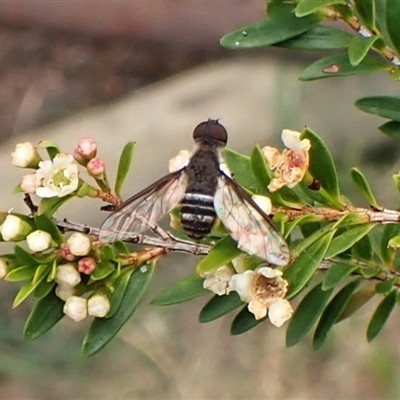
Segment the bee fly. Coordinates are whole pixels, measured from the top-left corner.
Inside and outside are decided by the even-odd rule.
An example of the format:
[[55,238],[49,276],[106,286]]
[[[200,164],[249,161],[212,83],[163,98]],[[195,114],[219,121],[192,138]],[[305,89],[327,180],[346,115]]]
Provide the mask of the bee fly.
[[227,144],[227,131],[218,121],[210,119],[196,126],[193,133],[196,148],[187,164],[180,169],[165,176],[129,199],[117,208],[103,223],[100,230],[99,239],[103,242],[111,242],[121,239],[126,233],[141,233],[157,223],[164,215],[180,204],[180,222],[187,235],[194,240],[201,240],[210,233],[217,217],[219,218],[243,251],[257,256],[275,265],[287,265],[290,257],[287,245],[270,218],[254,201],[246,191],[222,171],[220,150]]

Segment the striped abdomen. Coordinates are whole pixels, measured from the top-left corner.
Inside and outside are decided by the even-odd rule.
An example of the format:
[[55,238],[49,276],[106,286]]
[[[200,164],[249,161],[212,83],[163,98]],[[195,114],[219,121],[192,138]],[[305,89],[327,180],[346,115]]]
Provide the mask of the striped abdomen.
[[196,240],[200,240],[209,234],[214,224],[216,217],[213,201],[213,196],[207,194],[193,193],[189,193],[187,192],[181,202],[181,223],[188,237]]

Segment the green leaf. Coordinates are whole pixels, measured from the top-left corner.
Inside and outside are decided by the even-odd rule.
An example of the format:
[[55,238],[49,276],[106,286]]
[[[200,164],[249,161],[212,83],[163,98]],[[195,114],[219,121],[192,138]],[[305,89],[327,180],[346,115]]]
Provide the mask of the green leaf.
[[359,99],[355,102],[355,106],[361,110],[365,112],[378,115],[382,117],[392,119],[396,121],[400,121],[400,97],[388,96],[370,96]]
[[234,319],[232,323],[230,331],[231,335],[237,335],[242,334],[252,329],[264,321],[265,319],[256,320],[253,314],[249,312],[247,307],[244,307],[238,314]]
[[208,255],[207,255],[199,262],[197,266],[196,271],[198,275],[202,276],[206,273],[214,271],[220,267],[225,265],[240,255],[241,251],[237,247],[237,243],[228,235],[217,242],[211,249]]
[[372,298],[375,294],[375,290],[369,286],[365,288],[361,289],[355,293],[347,304],[344,310],[341,314],[337,322],[341,321],[351,316]]
[[290,347],[298,343],[310,330],[324,309],[327,302],[333,290],[322,290],[321,284],[318,284],[306,294],[298,306],[289,323],[286,334],[286,346]]
[[323,218],[324,217],[313,214],[306,214],[296,218],[296,219],[285,224],[284,229],[285,227],[284,234],[284,238],[288,238],[289,236],[295,228],[296,226],[300,226],[314,223],[319,222],[323,220]]
[[117,173],[115,185],[115,193],[118,197],[121,193],[121,190],[124,182],[129,171],[131,164],[135,147],[135,142],[128,142],[123,149],[119,161]]
[[260,194],[265,193],[264,189],[259,183],[257,179],[254,174],[250,157],[241,154],[229,149],[224,149],[222,152],[222,156],[234,178],[235,181],[241,186],[247,189],[256,194]]
[[358,268],[356,265],[354,265],[343,263],[336,263],[331,266],[327,271],[324,277],[322,284],[322,289],[325,290],[332,289],[337,286],[354,271]]
[[105,278],[111,274],[116,270],[115,265],[115,263],[110,261],[103,261],[99,263],[98,263],[96,267],[90,276],[92,280],[96,281],[97,280],[101,280]]
[[61,151],[61,150],[56,143],[50,140],[43,140],[38,144],[37,148],[45,148],[51,160],[53,160],[56,155],[62,152]]
[[55,281],[42,280],[35,289],[33,293],[34,299],[39,300],[46,297],[56,285]]
[[359,191],[365,198],[370,206],[377,208],[379,208],[379,206],[377,202],[376,201],[371,189],[368,181],[363,173],[357,168],[353,167],[351,170],[350,175],[354,183]]
[[379,126],[378,129],[383,133],[391,137],[398,139],[400,139],[400,122],[392,120],[385,123]]
[[356,226],[347,230],[343,233],[333,239],[325,255],[326,258],[331,258],[343,252],[348,249],[352,246],[364,236],[370,232],[374,228],[375,224],[374,223],[364,224],[365,225]]
[[54,290],[45,297],[38,301],[27,319],[24,329],[24,338],[27,340],[34,340],[41,336],[49,330],[63,318],[64,314],[63,310],[64,302],[55,295],[55,291]]
[[367,27],[368,27],[372,30],[374,30],[376,26],[375,25],[375,13],[374,0],[354,0],[354,3],[359,17]]
[[391,0],[390,1],[386,0],[386,22],[387,34],[389,35],[391,47],[395,50],[398,56],[400,55],[400,37],[399,20],[398,18],[400,14],[400,2]]
[[82,354],[86,356],[93,355],[104,347],[119,331],[131,316],[145,295],[154,271],[154,263],[146,266],[146,271],[143,271],[142,268],[137,268],[131,275],[127,286],[120,306],[111,318],[95,318],[90,327],[84,339],[82,347]]
[[389,64],[382,60],[372,56],[367,55],[361,63],[355,67],[351,65],[347,54],[338,54],[326,57],[325,57],[318,60],[306,67],[299,76],[299,80],[304,81],[343,76],[348,76],[369,73],[376,72],[382,70],[388,70],[391,68]]
[[389,266],[391,266],[394,260],[396,253],[396,249],[390,247],[389,242],[392,238],[400,234],[400,224],[387,224],[384,228],[381,239],[380,246],[380,254],[384,262]]
[[[107,261],[114,260],[116,256],[112,245],[106,244],[104,245],[103,245],[100,251],[100,256],[103,261]],[[114,243],[113,244],[114,246]]]
[[377,294],[386,295],[390,293],[393,288],[393,286],[397,283],[398,279],[397,277],[390,279],[380,282],[375,285],[375,290]]
[[62,197],[42,198],[39,204],[37,213],[38,215],[45,214],[50,217],[64,204],[75,196],[74,194],[72,194]]
[[337,4],[346,4],[346,0],[299,0],[299,1],[295,9],[295,13],[297,17],[302,17],[313,13],[319,10],[319,9]]
[[380,333],[388,319],[390,315],[393,310],[396,303],[396,291],[393,291],[385,297],[378,306],[374,312],[367,328],[367,339],[369,343]]
[[105,318],[110,318],[118,311],[120,307],[126,291],[131,276],[133,272],[133,268],[129,268],[123,270],[115,280],[112,285],[111,295],[110,296],[110,302],[111,306],[110,310]]
[[22,287],[17,294],[14,300],[13,304],[13,308],[15,308],[21,304],[37,287],[46,276],[48,272],[49,269],[47,265],[41,265],[37,267],[35,274],[31,282],[29,282],[23,286]]
[[356,258],[365,260],[369,261],[372,260],[373,256],[373,251],[371,242],[368,235],[363,237],[356,243],[355,243],[352,249],[353,256]]
[[34,265],[38,265],[38,260],[27,250],[23,247],[19,245],[15,245],[14,248],[14,253],[18,260],[23,264],[25,264],[29,266]]
[[32,279],[35,273],[37,266],[35,265],[29,265],[27,266],[23,266],[12,269],[5,277],[4,279],[7,281],[12,282],[16,282],[29,279]]
[[311,143],[311,147],[309,151],[310,162],[309,165],[309,171],[314,178],[318,181],[323,190],[319,190],[320,194],[327,198],[335,207],[342,208],[343,206],[340,197],[340,191],[336,169],[331,155],[327,147],[321,138],[316,133],[306,127],[302,133],[302,139],[308,139]]
[[364,37],[356,36],[350,41],[349,46],[349,58],[350,64],[354,67],[358,66],[364,59],[373,45],[381,37],[377,36]]
[[254,48],[273,45],[297,36],[318,25],[322,18],[317,15],[312,15],[302,18],[298,18],[293,12],[293,5],[281,3],[269,3],[267,17],[265,20],[259,21],[246,26],[236,31],[229,33],[221,38],[220,42],[222,46],[231,49],[241,49]]
[[331,50],[343,48],[347,48],[350,41],[353,37],[352,35],[344,31],[329,26],[319,25],[298,36],[283,42],[276,44],[276,46],[286,48],[304,50],[319,50],[317,51]]
[[180,303],[185,302],[204,295],[210,293],[210,291],[203,288],[204,279],[197,275],[191,275],[177,282],[170,286],[165,289],[154,298],[152,302],[153,305],[162,306],[171,305]]
[[287,298],[290,298],[294,296],[303,289],[303,288],[312,277],[317,269],[323,258],[333,237],[334,231],[331,231],[326,234],[320,239],[314,243],[302,253],[301,253],[284,273],[283,276],[289,283],[289,289],[287,294]]
[[36,215],[35,214],[34,219],[36,226],[38,229],[49,233],[54,241],[59,245],[63,244],[64,239],[63,235],[62,235],[54,221],[54,220],[47,215],[45,214],[41,214],[43,215]]
[[314,350],[318,349],[322,346],[326,339],[327,335],[335,323],[336,323],[348,304],[354,292],[358,287],[360,283],[360,278],[351,282],[341,289],[329,303],[323,312],[316,328],[313,339],[313,346]]
[[220,296],[216,295],[203,307],[200,313],[199,318],[199,322],[204,323],[210,322],[221,317],[226,314],[234,310],[244,304],[236,292],[232,292],[228,295]]

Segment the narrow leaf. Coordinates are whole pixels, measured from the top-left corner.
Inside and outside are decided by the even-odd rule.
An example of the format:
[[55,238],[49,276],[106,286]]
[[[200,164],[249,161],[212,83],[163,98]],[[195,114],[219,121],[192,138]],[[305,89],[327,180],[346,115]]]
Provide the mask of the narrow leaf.
[[337,4],[346,4],[346,0],[311,0],[313,1],[307,0],[299,0],[299,1],[295,9],[295,13],[297,17],[302,17],[313,13],[319,10],[319,9]]
[[105,318],[110,318],[119,310],[120,306],[125,294],[126,289],[130,280],[131,275],[134,271],[132,267],[127,269],[123,270],[120,274],[115,280],[112,285],[112,289],[110,297],[110,302],[111,306],[110,310]]
[[391,137],[398,139],[400,139],[400,122],[392,120],[385,123],[379,126],[378,129],[383,133]]
[[386,24],[387,32],[390,38],[391,45],[396,52],[399,57],[400,54],[400,37],[399,20],[398,18],[400,14],[400,2],[391,0],[390,1],[386,0]]
[[129,171],[131,164],[135,147],[135,142],[128,142],[123,149],[119,161],[115,185],[115,193],[118,197],[121,193],[121,190],[124,182]]
[[377,208],[379,208],[379,206],[377,202],[376,201],[371,189],[368,181],[363,173],[358,169],[354,167],[351,170],[350,175],[354,183],[359,191],[365,198],[370,206]]
[[355,67],[359,65],[364,59],[368,53],[368,52],[374,44],[381,37],[377,36],[373,36],[367,37],[356,36],[350,41],[349,48],[348,53],[349,51],[349,60],[351,65]]
[[45,214],[50,217],[64,204],[75,196],[74,194],[72,194],[62,197],[42,198],[39,204],[37,213],[38,215]]
[[211,249],[208,255],[207,255],[199,262],[197,266],[196,271],[198,275],[203,276],[205,273],[214,271],[220,267],[225,265],[240,255],[241,251],[237,247],[237,243],[228,235],[223,238],[216,243]]
[[347,54],[337,54],[320,59],[306,67],[299,76],[299,80],[304,81],[343,76],[348,76],[369,73],[376,72],[382,70],[388,70],[391,68],[389,64],[378,58],[368,55],[364,59],[360,64],[355,67],[351,65]]
[[375,285],[375,289],[376,293],[387,296],[393,288],[396,283],[398,282],[398,278],[396,277],[391,279],[390,279],[380,282]]
[[343,312],[350,300],[354,292],[360,284],[360,279],[350,282],[350,283],[340,290],[335,296],[329,303],[323,312],[316,328],[313,339],[313,346],[314,350],[318,349],[322,346],[326,339],[327,335],[333,326],[338,320],[340,316]]
[[324,277],[322,284],[322,289],[325,290],[332,289],[337,286],[354,271],[358,268],[356,265],[354,265],[343,263],[336,263],[331,266],[327,271]]
[[210,291],[203,288],[204,279],[197,275],[191,275],[177,282],[170,286],[165,289],[154,298],[152,302],[153,305],[162,306],[170,305],[185,302],[204,295],[210,293]]
[[16,308],[18,306],[33,292],[46,276],[48,272],[48,266],[46,265],[40,265],[38,268],[32,281],[26,284],[20,289],[15,298],[13,304],[13,308]]
[[38,301],[27,319],[24,329],[24,338],[27,340],[33,340],[41,336],[49,330],[58,322],[63,318],[64,314],[63,312],[64,302],[56,296],[54,290],[45,297]]
[[363,23],[372,30],[376,29],[375,22],[375,13],[374,0],[354,0],[354,3],[359,17],[363,22]]
[[90,274],[91,279],[95,281],[104,279],[111,274],[116,270],[115,263],[110,261],[103,261],[99,263],[98,263],[94,271]]
[[34,265],[38,265],[38,261],[28,250],[23,247],[19,245],[15,245],[14,248],[14,253],[17,258],[20,262],[21,263],[29,266]]
[[340,316],[338,322],[343,320],[351,316],[357,311],[372,298],[375,294],[375,290],[370,287],[366,287],[368,288],[363,288],[358,291],[353,295]]
[[236,292],[232,292],[228,295],[220,296],[216,295],[203,307],[200,313],[199,318],[199,322],[206,323],[214,320],[221,317],[226,314],[234,310],[244,304]]
[[48,215],[44,214],[40,215],[35,215],[34,218],[35,223],[37,228],[44,231],[48,232],[51,236],[54,241],[59,245],[64,241],[64,238],[60,231],[56,225],[53,219],[51,219]]
[[396,253],[396,249],[389,246],[389,241],[396,236],[400,234],[400,224],[387,224],[384,228],[381,239],[380,246],[380,253],[381,257],[385,263],[389,266],[391,266],[394,260]]
[[249,312],[247,307],[244,307],[238,314],[234,319],[232,323],[230,331],[231,335],[237,335],[242,334],[252,329],[264,321],[265,319],[256,320],[253,314]]
[[220,42],[222,46],[231,49],[240,49],[255,48],[265,46],[269,46],[289,39],[299,35],[318,25],[321,20],[320,16],[314,14],[303,18],[298,18],[293,12],[293,4],[276,3],[269,3],[267,17],[266,19],[243,27],[222,37]]
[[370,96],[368,97],[360,98],[355,102],[355,106],[361,110],[365,112],[378,115],[382,117],[392,119],[396,121],[400,121],[400,97],[390,96]]
[[12,269],[6,276],[4,279],[7,281],[12,282],[16,282],[29,279],[30,280],[32,279],[35,273],[36,269],[36,265],[30,265],[26,266],[23,266]]
[[119,331],[131,316],[146,293],[154,271],[154,263],[150,265],[146,265],[146,272],[140,268],[136,269],[131,275],[120,306],[113,316],[109,318],[95,318],[90,327],[84,339],[82,347],[82,354],[86,356],[93,355],[104,347]]
[[290,347],[298,343],[310,330],[324,309],[327,302],[333,290],[322,290],[321,284],[318,284],[304,296],[297,308],[289,323],[286,334],[286,346]]
[[294,296],[303,289],[303,288],[312,277],[320,264],[332,239],[334,232],[331,231],[313,244],[302,253],[301,253],[284,273],[283,277],[289,282],[289,288],[287,298],[290,298]]
[[373,314],[371,319],[367,328],[367,339],[369,343],[380,333],[388,319],[390,315],[393,310],[396,303],[396,291],[393,291],[385,297],[378,306]]
[[35,289],[33,293],[34,299],[39,300],[46,297],[52,290],[55,286],[56,285],[55,281],[52,281],[42,280]]
[[352,35],[339,29],[328,26],[320,25],[311,29],[304,33],[286,41],[278,43],[275,46],[286,48],[304,50],[317,50],[321,51],[339,49],[348,47],[350,41],[353,37]]
[[353,254],[355,258],[357,258],[369,261],[372,260],[373,256],[373,251],[371,242],[369,236],[364,236],[364,237],[360,239],[357,243],[355,243],[352,249],[352,254]]
[[56,155],[60,153],[61,153],[61,151],[57,144],[54,142],[50,140],[43,140],[38,144],[37,148],[45,148],[51,160],[53,160]]

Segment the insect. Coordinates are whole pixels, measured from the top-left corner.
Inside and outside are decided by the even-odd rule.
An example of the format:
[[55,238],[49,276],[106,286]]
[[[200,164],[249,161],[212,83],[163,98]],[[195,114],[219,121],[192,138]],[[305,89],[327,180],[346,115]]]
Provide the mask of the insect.
[[225,173],[221,168],[222,157],[221,150],[227,144],[227,130],[216,120],[210,119],[195,126],[193,137],[196,147],[187,164],[180,169],[163,177],[127,200],[111,213],[101,226],[99,238],[102,242],[113,242],[120,239],[127,233],[141,233],[157,223],[164,215],[179,205],[181,224],[188,237],[197,240],[201,240],[210,233],[217,217],[220,219],[241,250],[259,257],[275,265],[287,265],[290,258],[287,244],[270,218],[254,201],[248,193]]

